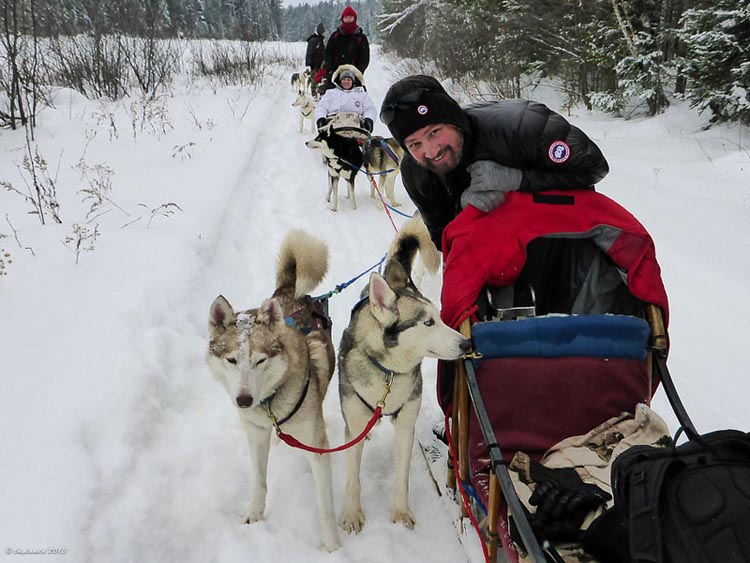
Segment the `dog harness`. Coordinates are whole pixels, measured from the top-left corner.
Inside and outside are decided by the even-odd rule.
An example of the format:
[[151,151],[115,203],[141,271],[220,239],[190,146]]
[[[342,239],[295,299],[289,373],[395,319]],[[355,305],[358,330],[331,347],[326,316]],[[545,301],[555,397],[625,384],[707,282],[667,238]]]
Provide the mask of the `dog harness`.
[[[396,374],[394,371],[386,368],[381,364],[372,356],[368,354],[367,359],[385,375],[385,381],[386,389],[390,389],[393,380]],[[359,393],[355,391],[355,394],[360,400],[371,412],[375,412],[375,407],[371,406],[367,400],[362,397]],[[389,413],[381,413],[381,416],[388,416],[397,417],[400,411],[403,407],[403,404],[394,411]],[[385,396],[381,402],[384,405]]]
[[[313,299],[308,297],[309,302],[306,306],[299,309],[284,317],[285,324],[300,331],[304,336],[315,330],[324,330],[330,338],[332,327],[332,321],[328,313],[328,298],[326,297]],[[311,318],[309,324],[306,322],[303,313],[309,307],[311,311]]]

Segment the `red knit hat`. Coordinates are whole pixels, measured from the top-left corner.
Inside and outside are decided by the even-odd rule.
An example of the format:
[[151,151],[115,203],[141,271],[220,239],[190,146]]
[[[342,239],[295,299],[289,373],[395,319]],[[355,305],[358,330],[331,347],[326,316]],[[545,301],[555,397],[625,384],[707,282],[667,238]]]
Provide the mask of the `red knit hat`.
[[357,14],[355,10],[350,6],[346,6],[343,10],[340,17],[341,21],[343,21],[344,16],[352,16],[354,17],[354,21],[356,24],[357,18]]

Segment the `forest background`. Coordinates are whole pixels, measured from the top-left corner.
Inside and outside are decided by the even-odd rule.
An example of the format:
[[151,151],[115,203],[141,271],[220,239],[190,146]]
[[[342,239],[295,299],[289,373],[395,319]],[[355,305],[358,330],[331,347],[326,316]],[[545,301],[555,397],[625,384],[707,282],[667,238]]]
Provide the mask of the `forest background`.
[[[557,0],[364,0],[349,3],[358,11],[360,24],[373,42],[403,58],[414,59],[442,79],[449,78],[466,89],[472,97],[520,97],[543,80],[553,84],[563,94],[567,107],[579,105],[621,116],[658,115],[676,98],[686,99],[699,110],[710,112],[710,122],[750,121],[750,2],[746,0]],[[321,21],[330,34],[345,3],[332,0],[284,8],[280,0],[0,0],[0,127],[34,126],[34,118],[46,95],[40,85],[70,87],[89,97],[121,98],[139,90],[150,98],[167,88],[180,63],[178,39],[233,39],[242,44],[202,57],[208,73],[221,66],[229,72],[252,73],[258,58],[252,44],[269,40],[303,41]]]

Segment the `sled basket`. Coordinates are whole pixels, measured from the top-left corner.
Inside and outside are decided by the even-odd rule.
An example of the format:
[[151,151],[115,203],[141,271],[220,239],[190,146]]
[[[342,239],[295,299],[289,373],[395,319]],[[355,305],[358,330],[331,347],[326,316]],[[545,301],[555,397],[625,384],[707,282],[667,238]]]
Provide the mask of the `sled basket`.
[[[586,484],[594,484],[612,496],[608,478],[611,459],[631,443],[658,444],[668,439],[665,423],[647,406],[659,382],[652,369],[655,353],[666,354],[668,307],[652,240],[640,223],[617,203],[595,192],[510,193],[505,204],[487,215],[469,207],[446,228],[443,239],[445,265],[442,299],[442,319],[472,339],[478,358],[440,363],[437,393],[445,414],[450,417],[450,433],[457,451],[457,475],[449,470],[448,488],[471,485],[476,499],[472,509],[488,515],[484,536],[490,561],[496,561],[499,546],[510,562],[597,561],[577,543],[540,543],[539,530],[531,527],[528,513],[535,511],[528,498],[540,484],[526,468],[561,469],[543,465],[552,459],[556,465],[569,453],[562,446],[575,445],[570,452],[587,454],[587,463],[572,461],[570,466]],[[628,433],[624,431],[642,425],[649,431]],[[612,508],[610,500],[598,510]]]
[[372,135],[367,130],[362,127],[362,120],[359,114],[351,112],[341,112],[328,117],[331,129],[331,133],[344,137],[354,139],[361,143]]

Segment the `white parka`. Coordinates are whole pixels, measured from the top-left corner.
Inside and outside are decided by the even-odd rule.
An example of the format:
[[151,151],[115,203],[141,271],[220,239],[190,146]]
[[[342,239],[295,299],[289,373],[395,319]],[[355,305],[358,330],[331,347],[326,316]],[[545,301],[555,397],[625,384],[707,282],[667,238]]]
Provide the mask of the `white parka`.
[[339,73],[345,68],[352,68],[361,84],[363,80],[361,73],[356,68],[349,65],[342,65],[333,75],[335,87],[328,89],[317,103],[315,113],[315,121],[338,113],[351,112],[359,114],[363,118],[367,118],[371,119],[374,125],[377,117],[377,110],[372,100],[362,86],[355,86],[349,90],[345,90],[336,83],[336,79]]
[[377,117],[377,111],[371,99],[367,93],[362,87],[354,87],[350,90],[344,90],[337,86],[334,88],[328,89],[317,104],[315,112],[315,120],[334,114],[345,112],[352,112],[357,113],[363,117],[371,119],[374,123]]

